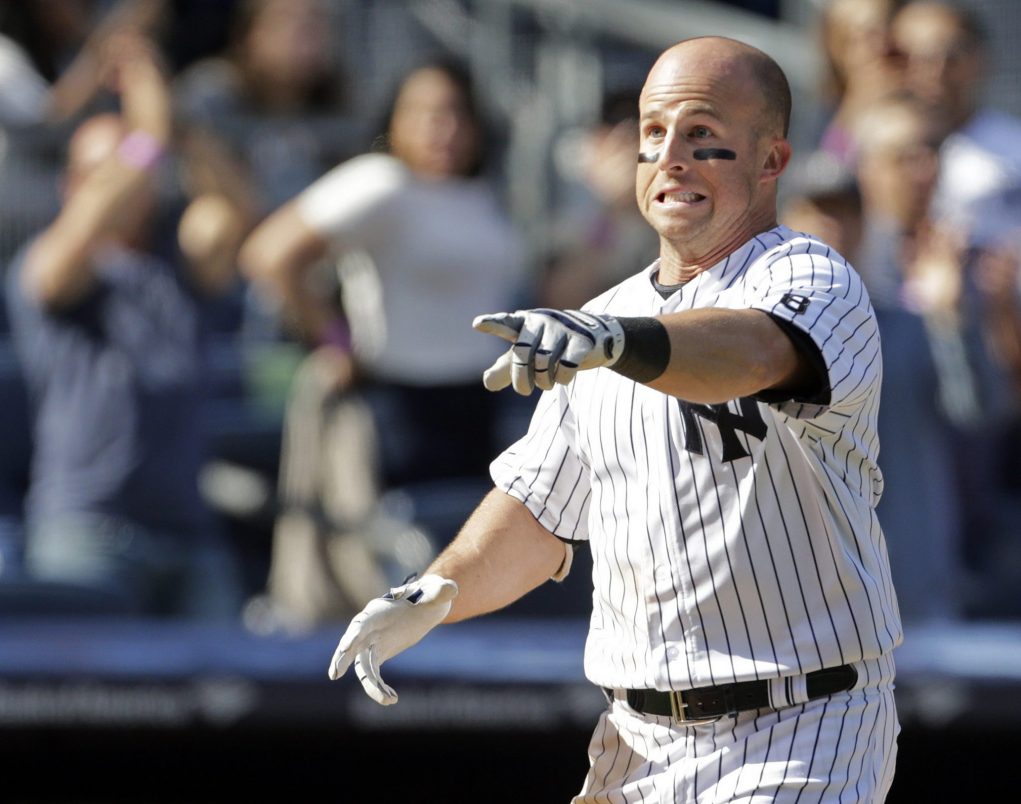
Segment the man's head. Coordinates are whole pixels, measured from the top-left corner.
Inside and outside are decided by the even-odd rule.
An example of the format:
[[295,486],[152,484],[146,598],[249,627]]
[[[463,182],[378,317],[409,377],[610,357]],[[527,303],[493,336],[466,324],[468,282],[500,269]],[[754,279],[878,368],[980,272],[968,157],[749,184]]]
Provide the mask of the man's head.
[[651,69],[640,98],[641,136],[636,188],[639,208],[661,237],[662,267],[707,268],[776,221],[776,182],[790,159],[790,147],[786,139],[791,109],[791,92],[782,70],[769,56],[750,46],[717,36],[684,41],[664,52]]
[[821,17],[821,30],[824,55],[829,67],[829,89],[834,101],[839,103],[843,95],[859,82],[882,80],[884,75],[895,64],[890,32],[890,22],[901,0],[831,0],[826,5]]
[[985,35],[978,19],[970,12],[949,4],[932,0],[921,0],[907,4],[893,20],[893,38],[897,49],[904,55],[906,62],[906,86],[921,102],[939,112],[952,130],[962,127],[974,113],[979,99],[984,70]]
[[898,96],[878,103],[864,113],[858,123],[856,130],[859,181],[863,198],[866,218],[883,218],[894,223],[903,231],[911,231],[926,216],[938,174],[938,132],[941,127],[928,108],[911,97]]

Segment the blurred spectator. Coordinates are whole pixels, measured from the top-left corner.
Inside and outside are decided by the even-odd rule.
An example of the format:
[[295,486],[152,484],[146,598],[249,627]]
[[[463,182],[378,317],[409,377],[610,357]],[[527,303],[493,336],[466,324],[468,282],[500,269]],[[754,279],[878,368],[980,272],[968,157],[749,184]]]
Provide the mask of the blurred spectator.
[[858,254],[863,232],[863,210],[861,194],[855,174],[844,166],[839,158],[827,152],[820,150],[789,168],[780,221],[792,229],[817,236],[853,265],[858,267]]
[[[281,484],[285,513],[275,533],[269,593],[294,616],[307,619],[359,609],[365,600],[312,601],[314,563],[295,554],[306,541],[293,535],[300,524],[285,514],[322,502],[323,484],[299,479],[332,471],[316,461],[319,454],[345,477],[331,477],[325,488],[357,482],[365,495],[334,508],[332,531],[351,527],[373,509],[375,489],[461,478],[483,479],[494,453],[499,401],[481,386],[481,373],[500,350],[470,330],[476,312],[513,306],[522,278],[522,248],[485,172],[487,143],[467,72],[459,65],[439,59],[411,70],[401,82],[388,111],[381,140],[387,152],[361,155],[335,168],[254,230],[242,251],[242,266],[253,279],[277,298],[309,343],[317,347],[295,385],[290,408],[319,409],[321,418],[362,418],[357,401],[364,398],[376,427],[367,438],[330,441],[311,454],[285,447]],[[316,292],[309,280],[317,261],[328,255],[341,258],[339,272],[350,335],[333,302]],[[289,414],[284,441],[294,449],[317,438],[301,438],[298,428],[317,428],[307,415],[302,422]],[[337,574],[353,570],[333,564]]]
[[906,623],[962,616],[963,572],[962,500],[955,478],[952,424],[940,402],[941,379],[930,341],[925,309],[911,301],[907,291],[917,262],[929,253],[928,239],[932,234],[927,212],[937,175],[937,131],[928,114],[915,103],[904,99],[883,101],[867,112],[860,121],[858,174],[864,202],[866,229],[858,265],[875,307],[883,344],[884,372],[879,416],[880,464],[884,478],[884,491],[877,510],[887,541],[901,613]]
[[24,125],[42,122],[64,122],[75,116],[95,97],[102,84],[103,52],[113,38],[125,33],[152,35],[164,17],[167,0],[120,0],[111,4],[92,0],[23,0],[5,3],[0,11],[0,117],[0,123]]
[[34,442],[31,484],[26,502],[28,571],[37,578],[79,586],[109,601],[109,608],[124,613],[231,617],[238,611],[239,593],[236,571],[198,494],[197,475],[204,454],[200,421],[203,298],[218,296],[234,281],[236,251],[244,234],[242,217],[224,195],[204,192],[193,200],[180,220],[174,252],[161,251],[156,185],[158,163],[170,142],[172,123],[169,90],[151,43],[126,35],[111,43],[109,85],[119,93],[122,114],[91,116],[76,131],[69,144],[64,205],[56,220],[22,250],[8,274],[7,295],[15,340],[25,372],[32,403]]
[[559,309],[575,309],[626,277],[638,266],[648,265],[658,256],[659,238],[640,213],[635,196],[635,161],[639,148],[638,89],[609,94],[603,102],[600,122],[579,137],[572,138],[562,156],[568,172],[582,184],[588,197],[581,214],[570,214],[558,223],[552,254],[540,282],[538,304]]
[[41,121],[45,116],[47,103],[48,85],[31,63],[26,54],[16,41],[0,33],[0,125],[28,125]]
[[982,105],[983,84],[989,56],[986,36],[977,13],[952,4],[927,0],[908,3],[896,16],[893,25],[894,42],[906,58],[906,83],[908,90],[945,122],[940,157],[940,176],[933,203],[937,217],[950,219],[955,225],[969,226],[974,223],[976,204],[1021,182],[1021,120]]
[[205,127],[229,143],[245,159],[251,171],[261,212],[270,212],[302,190],[340,160],[353,155],[358,130],[346,113],[342,72],[336,53],[334,23],[335,8],[322,0],[241,0],[236,7],[229,49],[224,55],[203,59],[182,72],[175,83],[175,96],[186,118]]
[[0,123],[26,125],[52,118],[50,90],[64,71],[72,64],[85,44],[93,27],[97,3],[93,0],[27,0],[18,3],[6,2],[0,11],[0,34],[2,45],[2,80],[0,84]]
[[999,464],[998,445],[1017,405],[1009,365],[1003,362],[995,344],[1006,332],[1018,332],[1019,312],[1016,293],[997,299],[976,277],[969,232],[934,222],[929,210],[938,174],[937,150],[942,123],[930,110],[909,98],[892,98],[875,105],[862,116],[859,132],[859,174],[867,224],[859,264],[877,313],[884,347],[884,381],[878,429],[882,446],[880,462],[887,484],[877,512],[886,533],[902,611],[906,620],[959,616],[964,610],[964,563],[969,550],[981,552],[996,538],[997,521],[1003,508],[1003,482],[993,477]]
[[826,94],[831,115],[820,140],[820,149],[834,156],[850,167],[854,160],[854,131],[858,117],[877,100],[899,89],[902,82],[902,59],[893,47],[890,30],[891,18],[902,0],[832,0],[826,6],[821,20],[823,53],[829,68]]
[[[116,108],[115,100],[104,89],[102,80],[110,43],[123,33],[155,34],[162,23],[168,0],[26,0],[0,4],[0,205],[0,262],[6,267],[19,248],[57,215],[60,204],[59,189],[64,145],[75,122],[87,115]],[[0,328],[6,331],[6,321],[0,321]]]

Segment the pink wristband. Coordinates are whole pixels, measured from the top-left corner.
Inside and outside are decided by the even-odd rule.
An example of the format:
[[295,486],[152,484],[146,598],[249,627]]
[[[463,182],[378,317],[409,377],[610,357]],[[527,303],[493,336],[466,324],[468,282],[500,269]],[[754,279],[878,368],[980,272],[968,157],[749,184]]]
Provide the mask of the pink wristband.
[[351,336],[350,331],[345,320],[338,317],[329,324],[324,331],[320,339],[320,345],[330,345],[338,348],[346,352],[350,352],[352,347]]
[[157,164],[164,152],[164,146],[149,134],[141,130],[133,130],[121,142],[117,151],[119,159],[125,164],[145,171],[149,170]]

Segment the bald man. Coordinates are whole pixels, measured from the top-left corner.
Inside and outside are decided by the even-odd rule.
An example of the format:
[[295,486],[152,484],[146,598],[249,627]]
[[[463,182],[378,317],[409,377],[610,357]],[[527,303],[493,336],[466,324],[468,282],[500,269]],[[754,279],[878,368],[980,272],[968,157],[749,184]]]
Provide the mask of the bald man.
[[892,36],[897,49],[905,58],[905,86],[942,124],[944,138],[940,151],[940,174],[932,204],[936,215],[957,225],[971,227],[985,212],[983,203],[1021,184],[1021,119],[982,103],[992,55],[979,6],[968,9],[959,3],[934,0],[915,0],[904,5],[893,19]]
[[857,273],[826,244],[776,224],[776,185],[789,160],[790,91],[781,69],[764,53],[732,40],[707,36],[669,48],[654,64],[641,95],[636,202],[660,238],[660,259],[577,311],[538,309],[479,316],[475,328],[506,339],[511,347],[483,377],[489,390],[542,391],[528,434],[493,461],[495,487],[426,574],[370,603],[341,637],[329,674],[337,679],[352,663],[366,692],[382,705],[395,703],[398,695],[380,677],[380,664],[436,626],[501,608],[549,578],[560,579],[570,570],[572,552],[587,541],[592,552],[594,597],[585,664],[587,678],[604,690],[608,705],[590,745],[590,770],[576,801],[880,801],[892,782],[898,727],[892,692],[892,651],[902,637],[883,538],[874,510],[882,489],[875,430],[882,359],[873,311]]

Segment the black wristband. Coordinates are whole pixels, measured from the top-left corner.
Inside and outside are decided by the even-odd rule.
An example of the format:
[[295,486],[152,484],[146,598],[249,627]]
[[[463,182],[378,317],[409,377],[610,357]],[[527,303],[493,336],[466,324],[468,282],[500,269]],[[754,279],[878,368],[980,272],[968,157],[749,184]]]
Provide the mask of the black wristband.
[[609,367],[614,371],[639,383],[646,383],[656,379],[663,374],[669,364],[671,349],[669,335],[664,325],[658,320],[652,317],[617,317],[625,335],[623,351],[614,365]]

